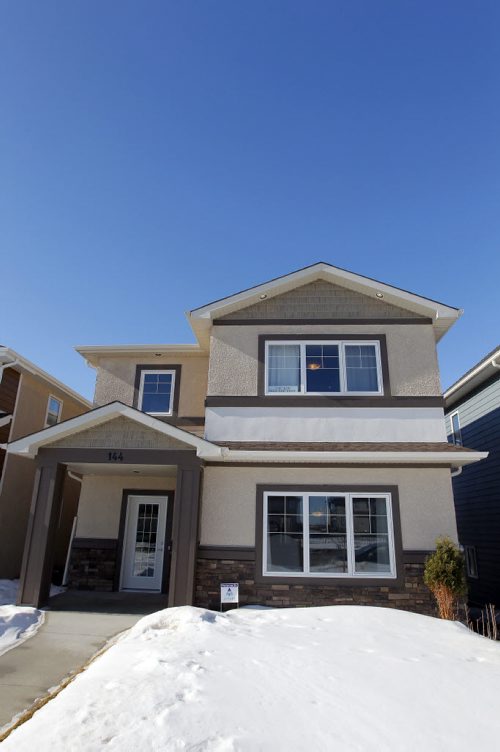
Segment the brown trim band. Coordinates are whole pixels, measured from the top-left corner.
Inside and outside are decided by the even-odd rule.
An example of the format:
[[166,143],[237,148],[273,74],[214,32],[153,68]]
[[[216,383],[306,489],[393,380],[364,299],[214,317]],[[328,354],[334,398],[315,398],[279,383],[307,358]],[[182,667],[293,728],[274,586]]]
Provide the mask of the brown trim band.
[[255,547],[231,546],[220,546],[200,545],[198,548],[197,558],[202,559],[215,559],[222,560],[245,561],[255,561]]
[[421,564],[425,563],[427,557],[435,552],[431,550],[403,550],[403,554],[402,559],[404,564]]
[[[265,350],[266,342],[276,340],[305,341],[312,341],[320,339],[325,341],[364,340],[370,339],[379,342],[382,374],[383,390],[385,397],[390,397],[391,395],[386,337],[384,334],[359,334],[339,333],[334,335],[314,334],[273,334],[262,334],[258,336],[258,369],[257,390],[259,396],[269,398],[265,393]],[[302,398],[310,399],[311,395],[300,395],[294,400]],[[328,395],[327,399],[331,399]],[[366,399],[362,397],[359,399]],[[367,399],[374,399],[370,397]],[[300,404],[296,402],[293,404]]]
[[442,396],[428,396],[418,397],[408,396],[351,397],[302,395],[292,396],[208,396],[205,400],[205,407],[296,407],[300,406],[317,407],[364,407],[368,408],[375,407],[399,408],[410,407],[443,407],[444,403]]
[[[130,464],[139,464],[176,465],[180,467],[190,467],[199,466],[201,461],[196,455],[196,450],[170,449],[123,449],[119,447],[97,448],[41,448],[38,453],[35,462],[39,465],[58,463],[101,463],[115,466],[118,475],[120,467]],[[121,456],[122,460],[116,460],[112,457],[117,451]]]
[[432,325],[433,322],[431,318],[373,318],[365,319],[361,318],[315,319],[296,319],[292,318],[286,319],[215,319],[211,322],[213,326],[230,326],[297,325],[378,325],[386,324],[389,325]]
[[[398,485],[361,485],[299,484],[295,485],[285,484],[256,484],[256,521],[255,534],[256,548],[255,581],[258,585],[270,584],[299,584],[307,586],[336,587],[348,586],[377,587],[401,587],[404,582],[402,548],[402,542]],[[269,491],[282,493],[293,492],[307,492],[330,493],[342,492],[355,493],[387,493],[391,495],[396,571],[396,577],[390,578],[364,578],[360,577],[338,578],[325,578],[282,576],[270,576],[262,574],[263,551],[263,507],[264,493]]]

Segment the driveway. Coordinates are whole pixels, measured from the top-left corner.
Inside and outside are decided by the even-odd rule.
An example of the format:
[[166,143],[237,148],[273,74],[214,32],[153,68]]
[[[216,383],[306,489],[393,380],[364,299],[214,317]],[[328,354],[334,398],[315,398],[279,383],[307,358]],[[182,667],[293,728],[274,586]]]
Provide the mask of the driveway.
[[45,695],[49,689],[56,687],[67,677],[76,672],[111,639],[137,622],[144,615],[166,607],[166,596],[130,593],[97,593],[69,591],[49,600],[49,606],[46,611],[44,623],[33,637],[0,657],[0,730],[8,726],[13,718],[33,704],[35,700]]

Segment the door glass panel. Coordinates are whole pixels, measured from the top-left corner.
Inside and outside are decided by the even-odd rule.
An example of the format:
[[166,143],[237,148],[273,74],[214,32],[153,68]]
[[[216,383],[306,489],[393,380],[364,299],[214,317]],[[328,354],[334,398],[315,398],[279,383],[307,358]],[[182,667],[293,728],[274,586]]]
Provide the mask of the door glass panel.
[[154,577],[155,573],[155,564],[157,540],[157,531],[159,511],[159,505],[155,503],[151,504],[140,503],[138,507],[137,527],[135,541],[133,565],[133,576],[138,577]]
[[355,562],[355,573],[366,572],[370,573],[385,572],[390,572],[389,536],[388,527],[387,502],[385,498],[355,497],[353,501],[353,515]]

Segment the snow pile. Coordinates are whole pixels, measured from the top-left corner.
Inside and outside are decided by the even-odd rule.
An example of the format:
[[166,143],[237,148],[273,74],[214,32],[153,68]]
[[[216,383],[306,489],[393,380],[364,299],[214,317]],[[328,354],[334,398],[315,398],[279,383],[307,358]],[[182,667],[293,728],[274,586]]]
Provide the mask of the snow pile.
[[397,751],[495,749],[500,729],[497,694],[500,683],[500,645],[473,634],[460,624],[388,609],[342,606],[292,610],[234,610],[224,615],[188,607],[166,610],[147,616],[55,698],[7,738],[1,752],[105,750],[134,751],[210,750],[215,752],[269,750],[330,750]]
[[[0,655],[17,646],[36,633],[38,629],[43,622],[44,616],[42,611],[31,607],[15,607],[19,580],[0,580]],[[63,592],[64,588],[52,586],[51,591],[51,596]]]

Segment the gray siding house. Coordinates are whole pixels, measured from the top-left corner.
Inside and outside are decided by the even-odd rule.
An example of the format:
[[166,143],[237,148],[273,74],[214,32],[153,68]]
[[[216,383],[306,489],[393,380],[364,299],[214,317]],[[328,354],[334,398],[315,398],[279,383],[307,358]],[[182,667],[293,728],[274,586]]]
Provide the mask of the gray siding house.
[[469,585],[469,599],[472,606],[481,606],[490,603],[500,607],[500,347],[497,347],[448,389],[444,394],[448,440],[454,445],[461,446],[465,445],[481,451],[489,452],[489,456],[478,465],[464,467],[453,473],[453,488],[459,540],[464,547]]
[[71,588],[164,594],[165,604],[219,608],[220,582],[239,582],[240,602],[284,606],[370,604],[433,613],[434,603],[422,580],[424,561],[439,535],[457,536],[449,468],[481,460],[486,455],[447,443],[436,344],[461,314],[461,310],[324,263],[316,264],[191,310],[187,316],[197,341],[192,344],[117,345],[83,346],[76,349],[96,371],[94,410],[10,443],[8,453],[35,461],[37,472],[21,576],[20,603],[38,605],[48,598],[57,523],[65,503],[60,491],[68,471],[82,479],[69,570]]

